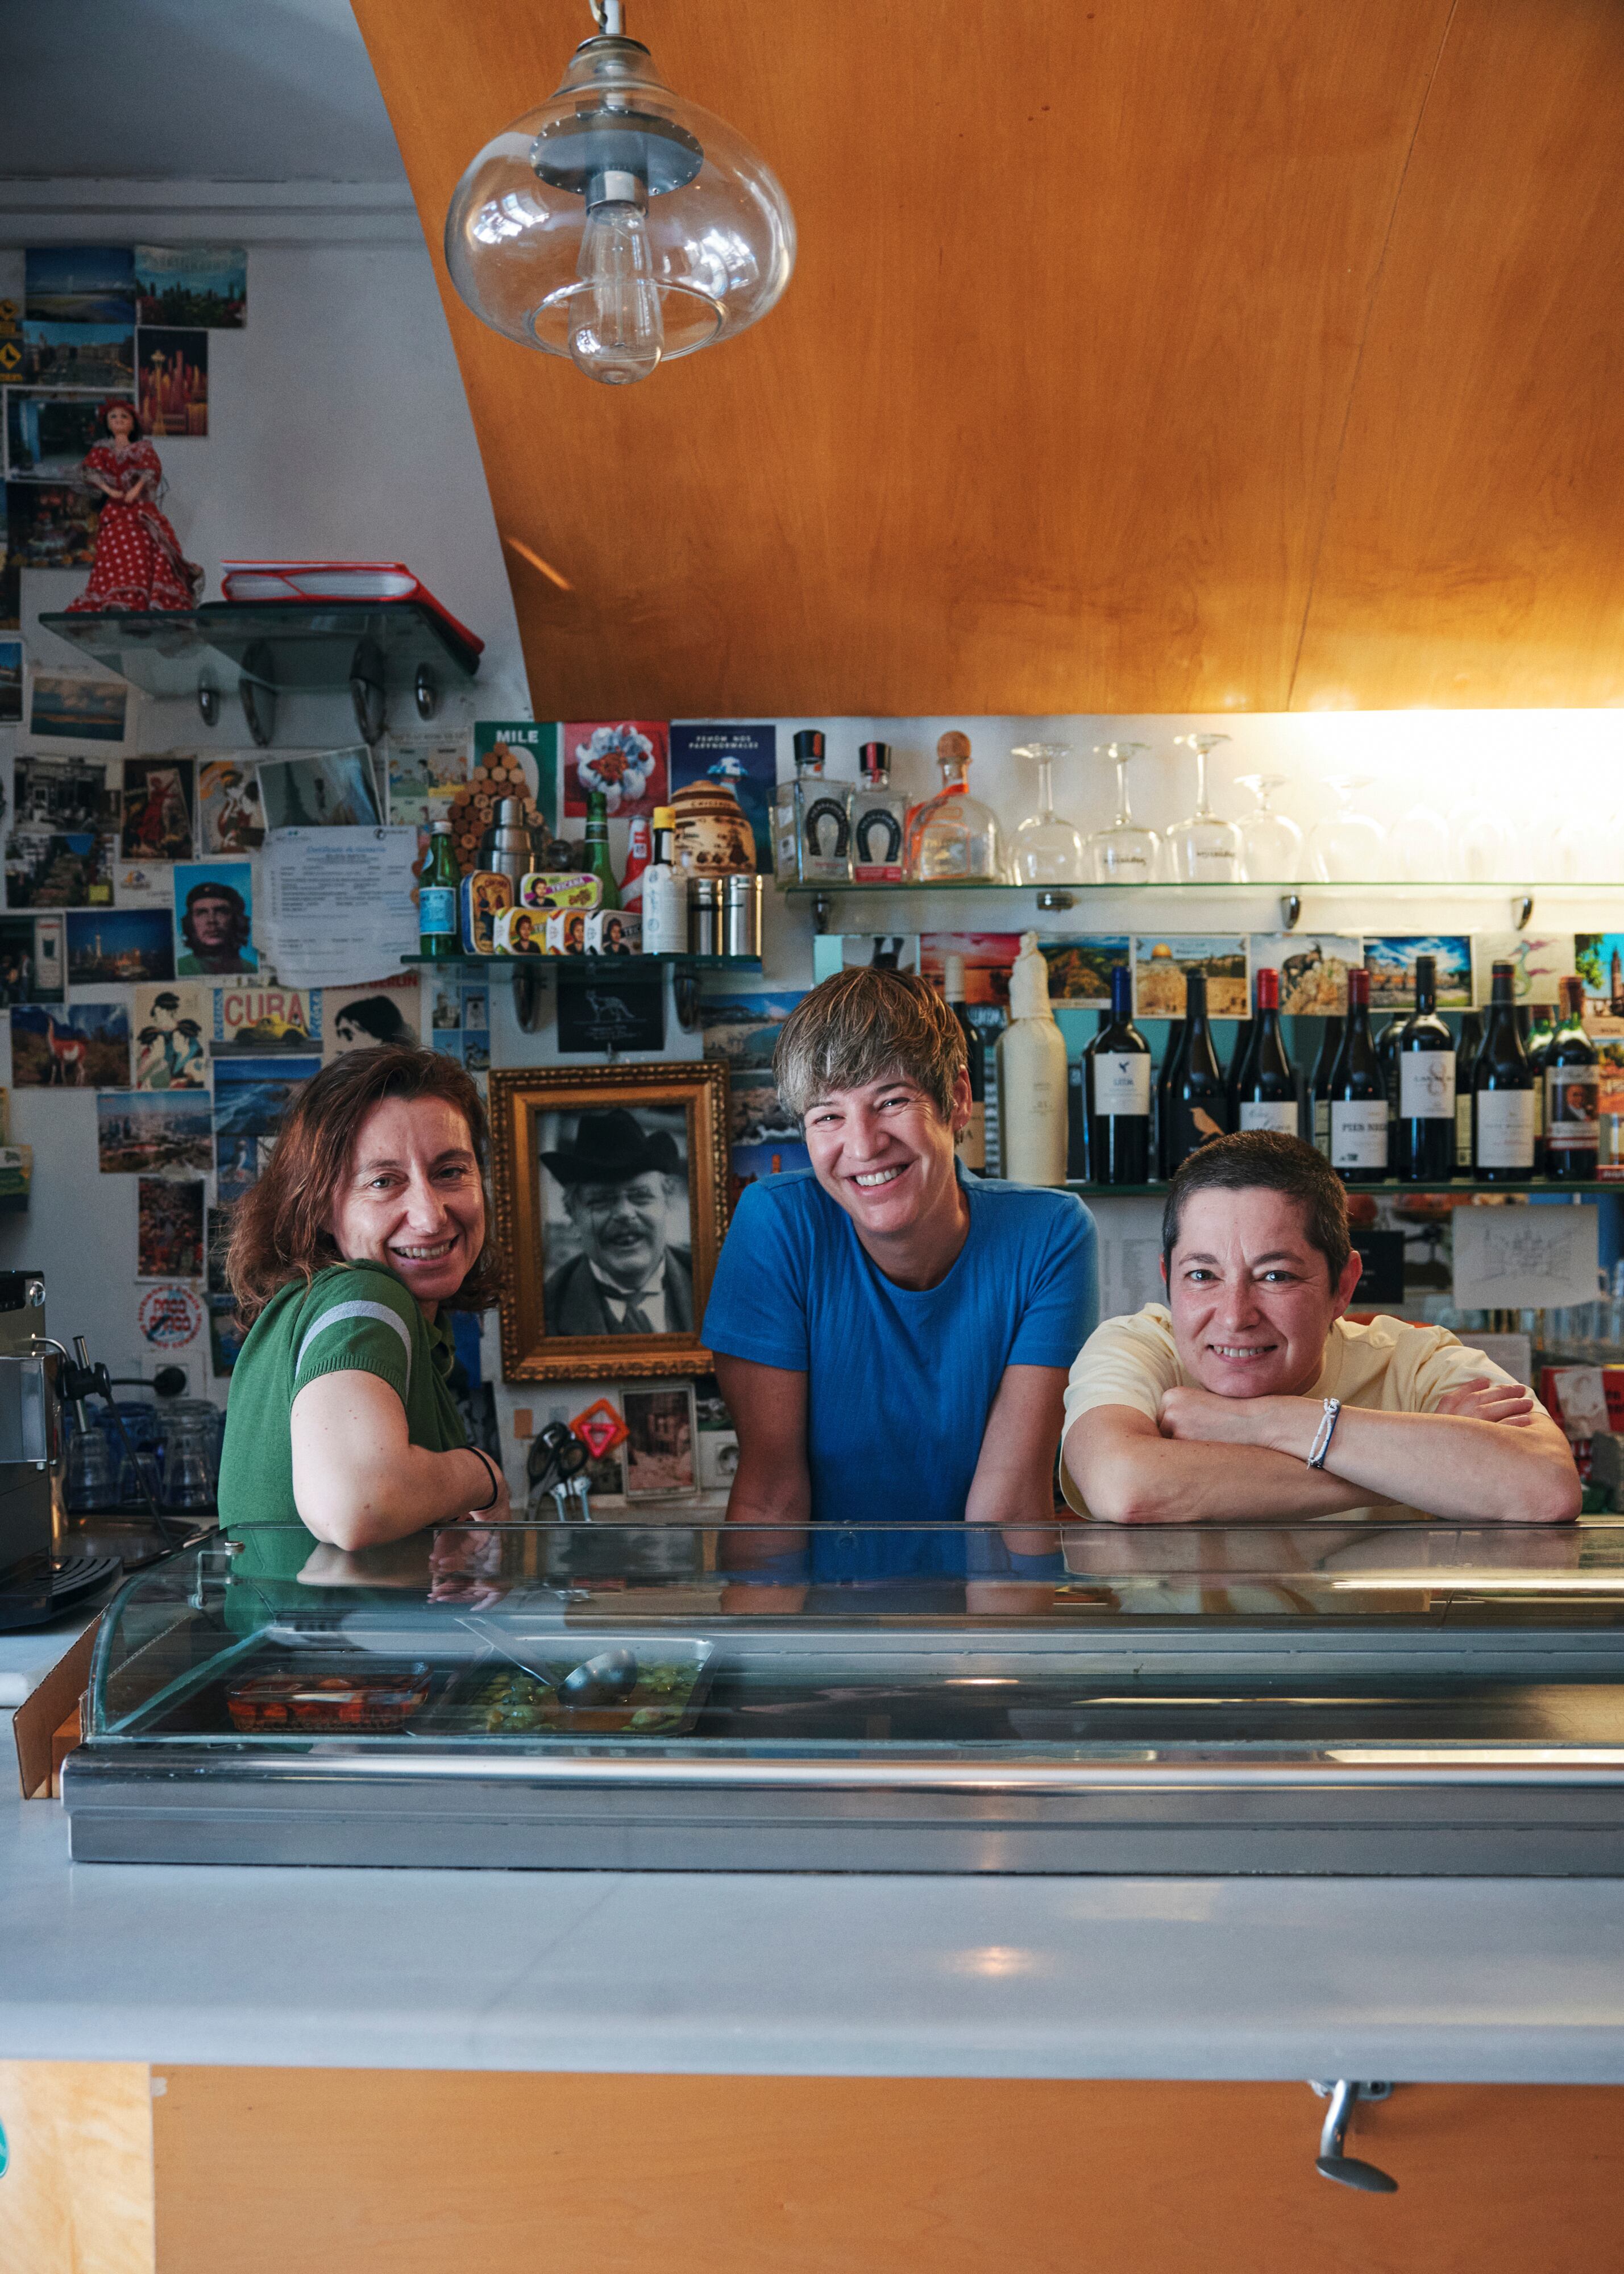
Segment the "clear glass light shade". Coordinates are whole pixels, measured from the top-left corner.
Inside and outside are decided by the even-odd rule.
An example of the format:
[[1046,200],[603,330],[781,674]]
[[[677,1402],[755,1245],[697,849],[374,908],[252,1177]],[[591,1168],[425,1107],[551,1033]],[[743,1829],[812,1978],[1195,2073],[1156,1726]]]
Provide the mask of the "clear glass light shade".
[[583,43],[555,94],[494,137],[468,167],[447,210],[444,246],[452,282],[469,307],[492,328],[523,343],[573,360],[592,377],[620,385],[744,328],[770,310],[787,285],[796,253],[793,220],[783,190],[765,162],[731,127],[667,88],[639,41],[606,34]]

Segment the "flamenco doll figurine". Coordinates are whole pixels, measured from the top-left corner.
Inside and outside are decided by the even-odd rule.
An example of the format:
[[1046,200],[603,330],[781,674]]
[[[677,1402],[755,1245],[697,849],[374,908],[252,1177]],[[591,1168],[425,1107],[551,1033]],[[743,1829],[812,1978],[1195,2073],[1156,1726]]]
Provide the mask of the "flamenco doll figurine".
[[174,530],[155,502],[162,486],[162,463],[151,443],[143,438],[133,408],[123,399],[110,399],[101,407],[104,439],[96,442],[82,463],[82,478],[105,499],[100,516],[92,573],[86,591],[70,604],[72,611],[139,613],[192,609],[201,591],[205,571],[184,557]]

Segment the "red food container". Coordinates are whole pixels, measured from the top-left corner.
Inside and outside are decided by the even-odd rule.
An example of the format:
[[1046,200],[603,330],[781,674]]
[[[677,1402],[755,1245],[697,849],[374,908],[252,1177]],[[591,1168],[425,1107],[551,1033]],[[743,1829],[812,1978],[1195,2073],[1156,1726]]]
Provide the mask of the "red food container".
[[314,1668],[297,1674],[269,1670],[243,1676],[228,1687],[227,1702],[233,1726],[241,1734],[336,1734],[395,1731],[426,1702],[432,1679],[427,1665],[420,1662],[404,1667],[363,1666],[342,1671]]

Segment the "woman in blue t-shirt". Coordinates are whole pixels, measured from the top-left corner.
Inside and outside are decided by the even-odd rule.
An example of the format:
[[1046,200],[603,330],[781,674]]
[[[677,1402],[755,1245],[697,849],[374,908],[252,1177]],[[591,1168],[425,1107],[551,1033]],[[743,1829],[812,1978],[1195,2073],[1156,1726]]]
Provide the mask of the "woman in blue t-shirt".
[[[801,1120],[812,1166],[748,1186],[735,1213],[712,1286],[703,1329],[740,1441],[728,1519],[758,1525],[823,1526],[803,1566],[818,1579],[1006,1570],[1053,1550],[1053,1484],[1068,1369],[1097,1320],[1094,1226],[1081,1201],[1067,1193],[978,1178],[958,1163],[954,1143],[972,1113],[963,1031],[943,998],[922,979],[868,967],[844,971],[810,992],[784,1024],[774,1060],[782,1101]],[[847,1533],[842,1527],[893,1522],[959,1527],[964,1522],[1002,1528],[999,1533]],[[801,1540],[737,1542],[731,1561],[801,1553]]]

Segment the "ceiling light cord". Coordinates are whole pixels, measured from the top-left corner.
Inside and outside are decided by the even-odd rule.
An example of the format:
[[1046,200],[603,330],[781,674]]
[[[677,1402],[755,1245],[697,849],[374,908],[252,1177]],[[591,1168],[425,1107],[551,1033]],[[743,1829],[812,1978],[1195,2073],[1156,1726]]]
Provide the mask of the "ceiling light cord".
[[591,14],[600,32],[608,36],[619,37],[623,35],[623,0],[589,0]]

